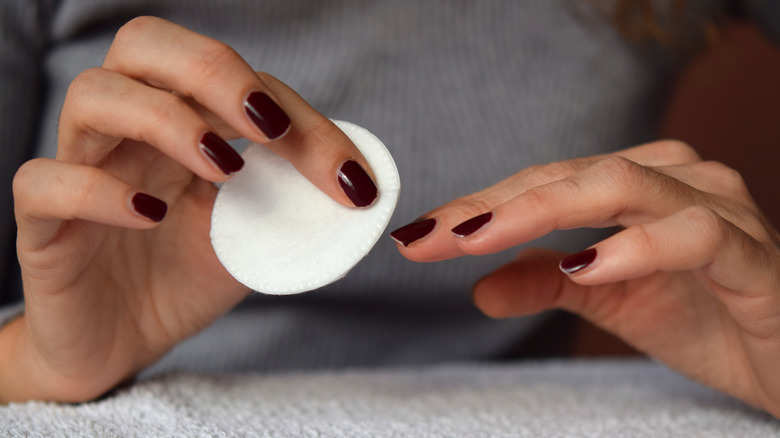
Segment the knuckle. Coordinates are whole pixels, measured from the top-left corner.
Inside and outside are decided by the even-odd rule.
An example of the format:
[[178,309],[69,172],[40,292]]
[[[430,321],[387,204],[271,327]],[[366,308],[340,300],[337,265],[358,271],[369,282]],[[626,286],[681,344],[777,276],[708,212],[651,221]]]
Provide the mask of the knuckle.
[[[60,133],[65,129],[75,128],[82,130],[88,127],[100,105],[94,103],[103,95],[109,95],[109,85],[107,81],[107,71],[99,66],[82,71],[69,85],[58,120],[58,129]],[[64,137],[60,136],[60,140]]]
[[597,161],[594,165],[595,168],[609,178],[614,180],[617,184],[628,186],[636,184],[644,177],[645,171],[644,167],[626,158],[618,156],[610,156]]
[[[333,123],[328,119],[324,117],[318,117],[316,121],[314,121],[309,125],[305,137],[310,140],[314,137],[321,139],[327,139],[336,138],[344,135],[342,131]],[[312,147],[316,142],[317,141],[312,141]]]
[[218,76],[225,71],[225,66],[230,58],[239,58],[238,54],[228,45],[216,40],[209,40],[200,50],[200,54],[192,59],[191,71],[195,72],[196,76],[205,83]]
[[584,169],[585,166],[579,163],[572,161],[559,161],[540,166],[534,166],[534,174],[541,176],[543,182],[551,182],[567,178]]
[[[549,189],[545,186],[537,187],[527,190],[522,196],[530,211],[537,211],[542,212],[548,210],[549,206],[550,195]],[[557,228],[558,224],[557,220],[551,225],[553,228]]]
[[104,66],[109,66],[113,67],[124,63],[125,53],[129,53],[146,39],[148,41],[149,35],[153,35],[156,27],[161,25],[167,21],[163,19],[151,16],[140,16],[132,19],[121,26],[116,33],[104,60]]
[[[154,127],[169,125],[176,117],[176,115],[188,109],[188,105],[180,98],[172,94],[167,94],[149,110],[150,125]],[[148,139],[150,131],[145,129],[137,135],[139,138]]]
[[532,165],[524,168],[510,177],[513,182],[518,185],[522,184],[523,179],[530,182],[532,186],[539,185],[537,182],[540,181],[547,181],[547,176],[541,172],[543,172],[544,165]]
[[39,158],[35,158],[24,163],[17,169],[12,182],[12,188],[14,196],[18,201],[25,197],[26,194],[31,193],[37,193],[34,189],[34,182],[43,171],[42,167],[46,165],[47,159]]
[[667,139],[654,142],[655,147],[659,148],[659,153],[664,156],[672,158],[676,161],[690,162],[693,161],[700,161],[701,157],[695,149],[687,143],[683,141],[675,139]]
[[[341,132],[338,127],[327,119],[322,117],[304,126],[299,127],[301,131],[298,143],[295,148],[296,155],[304,155],[321,147],[325,138],[326,143],[330,143],[330,139],[339,139]],[[289,152],[281,152],[284,154]]]
[[728,231],[726,224],[723,218],[713,210],[708,207],[700,205],[696,205],[683,210],[681,213],[684,218],[700,236],[702,245],[701,250],[705,253],[711,253],[715,251],[725,242]]
[[705,167],[707,173],[715,180],[723,184],[730,191],[742,194],[747,192],[747,186],[743,177],[738,171],[720,162],[714,161],[707,161],[700,164]]
[[654,237],[646,224],[640,224],[631,228],[632,232],[632,236],[631,240],[633,248],[638,254],[654,254],[656,251],[656,241]]
[[62,211],[71,212],[76,211],[86,205],[96,202],[96,194],[100,185],[101,176],[101,172],[98,168],[85,166],[78,170],[80,171],[73,175],[73,180],[70,182],[68,190],[70,196],[58,198],[62,203],[61,207]]
[[117,32],[114,39],[114,44],[122,45],[131,42],[141,35],[149,31],[149,28],[160,24],[163,20],[159,18],[151,16],[139,16],[130,20],[120,27]]
[[523,169],[520,173],[520,174],[527,173],[537,173],[541,171],[546,166],[544,165],[535,164],[527,167]]
[[81,101],[87,96],[100,92],[105,89],[105,81],[106,71],[102,68],[98,67],[94,67],[85,70],[75,77],[69,86],[66,95],[65,104],[72,104]]
[[102,169],[89,166],[74,166],[50,159],[44,158],[36,158],[25,163],[17,170],[13,182],[13,189],[16,213],[23,217],[55,217],[63,219],[71,219],[77,217],[79,213],[90,205],[101,203],[100,195],[106,182]]

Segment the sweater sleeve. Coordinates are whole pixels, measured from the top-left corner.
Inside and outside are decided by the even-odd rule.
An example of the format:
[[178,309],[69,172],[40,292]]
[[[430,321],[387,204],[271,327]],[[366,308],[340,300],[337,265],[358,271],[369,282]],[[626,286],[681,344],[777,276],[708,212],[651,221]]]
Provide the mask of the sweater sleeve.
[[754,22],[767,36],[773,40],[775,44],[780,45],[780,1],[776,0],[744,0],[742,6],[742,10],[747,18]]
[[15,231],[13,212],[12,181],[16,170],[30,155],[35,139],[38,110],[42,96],[42,81],[40,58],[45,48],[46,35],[45,24],[56,6],[55,0],[3,0],[0,5],[0,213],[0,304],[20,298],[12,279],[18,269],[15,257],[14,239]]
[[21,302],[19,302],[14,304],[5,306],[0,308],[0,328],[1,328],[14,319],[23,314],[24,310],[24,304]]

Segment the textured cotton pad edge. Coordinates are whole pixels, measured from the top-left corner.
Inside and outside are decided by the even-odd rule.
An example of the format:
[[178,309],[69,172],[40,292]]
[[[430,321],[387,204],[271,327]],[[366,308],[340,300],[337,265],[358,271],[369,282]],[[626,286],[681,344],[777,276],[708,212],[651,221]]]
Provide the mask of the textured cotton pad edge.
[[352,123],[333,120],[359,149],[369,164],[379,191],[378,199],[368,208],[349,208],[338,204],[313,185],[288,162],[261,145],[251,144],[242,155],[245,161],[244,168],[220,188],[212,213],[211,236],[212,245],[220,261],[233,277],[253,290],[269,294],[285,295],[313,290],[343,278],[373,247],[386,229],[400,195],[400,177],[392,157],[381,141],[368,131]]

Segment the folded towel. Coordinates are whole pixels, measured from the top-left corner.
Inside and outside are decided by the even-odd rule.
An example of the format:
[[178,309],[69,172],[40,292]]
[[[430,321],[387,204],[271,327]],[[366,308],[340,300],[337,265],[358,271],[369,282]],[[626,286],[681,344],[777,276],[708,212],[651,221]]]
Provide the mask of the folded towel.
[[397,369],[248,375],[211,375],[177,372],[151,377],[99,401],[77,405],[31,402],[0,407],[0,430],[7,436],[227,437],[453,437],[683,437],[780,437],[780,422],[729,397],[692,382],[656,363],[636,360],[613,361],[572,361],[530,362],[501,365],[458,364]]

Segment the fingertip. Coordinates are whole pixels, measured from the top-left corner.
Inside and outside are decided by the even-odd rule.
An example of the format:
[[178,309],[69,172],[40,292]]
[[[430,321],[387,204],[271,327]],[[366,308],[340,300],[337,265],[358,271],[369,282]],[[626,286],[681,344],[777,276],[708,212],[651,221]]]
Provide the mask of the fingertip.
[[438,221],[434,218],[423,218],[414,221],[395,230],[389,233],[390,236],[396,243],[400,252],[406,257],[414,261],[419,261],[414,258],[414,253],[407,250],[411,245],[422,243],[426,238],[432,234],[437,227]]
[[598,255],[596,248],[589,248],[585,250],[568,256],[560,260],[559,264],[559,268],[561,271],[569,276],[574,276],[579,273],[585,271],[593,265]]
[[250,92],[244,100],[244,111],[245,115],[252,125],[260,131],[266,138],[270,142],[281,139],[289,133],[292,125],[290,118],[277,102],[266,93],[261,91],[254,90]]
[[211,165],[219,174],[217,178],[209,178],[210,180],[219,181],[225,180],[242,169],[245,163],[243,159],[228,143],[215,133],[209,131],[202,134],[198,145],[201,153]]
[[361,208],[367,208],[374,204],[379,195],[378,189],[373,179],[365,169],[356,161],[352,159],[347,159],[339,167],[337,177],[339,185],[344,193],[351,202],[354,207]]
[[461,253],[468,255],[477,256],[494,253],[508,248],[504,239],[501,239],[500,232],[496,235],[496,230],[491,226],[495,221],[495,216],[492,211],[479,214],[458,224],[450,229],[450,238]]
[[166,203],[160,199],[142,192],[137,192],[132,194],[129,201],[131,209],[136,215],[153,224],[156,224],[162,221],[166,216],[168,207]]
[[472,236],[485,228],[493,218],[493,212],[486,212],[462,222],[451,229],[452,234],[462,239]]
[[509,308],[509,304],[502,293],[494,293],[498,290],[491,280],[492,273],[479,279],[474,285],[471,292],[472,297],[472,301],[477,308],[485,315],[493,319],[500,319],[508,317],[507,309]]

